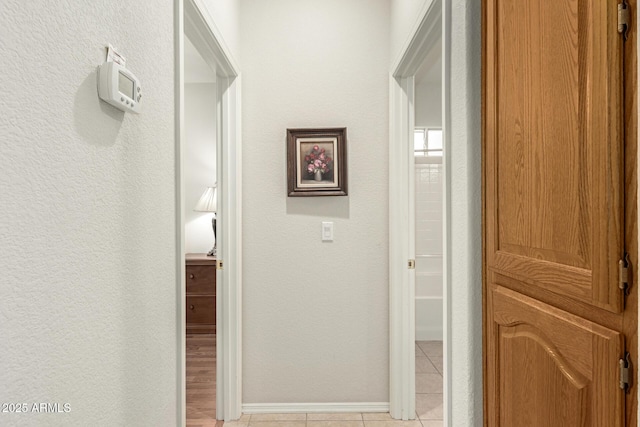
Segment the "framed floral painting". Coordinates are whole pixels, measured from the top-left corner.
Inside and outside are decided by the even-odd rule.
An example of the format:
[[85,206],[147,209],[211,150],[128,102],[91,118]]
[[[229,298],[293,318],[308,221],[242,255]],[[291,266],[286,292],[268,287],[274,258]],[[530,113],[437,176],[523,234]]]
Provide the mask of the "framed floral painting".
[[287,129],[288,181],[288,196],[347,196],[347,171],[346,128],[328,128],[326,129]]

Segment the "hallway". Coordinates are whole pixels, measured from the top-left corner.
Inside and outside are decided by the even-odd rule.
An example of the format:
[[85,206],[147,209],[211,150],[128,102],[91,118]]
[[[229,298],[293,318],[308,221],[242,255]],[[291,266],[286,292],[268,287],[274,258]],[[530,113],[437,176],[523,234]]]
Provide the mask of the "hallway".
[[[320,413],[296,414],[246,414],[238,421],[225,423],[225,427],[391,427],[395,426],[416,427],[443,427],[443,341],[416,341],[416,405],[417,419],[412,421],[403,421],[393,420],[388,413],[336,413],[324,414]],[[215,424],[199,424],[196,419],[192,423],[188,423],[188,427],[209,427]],[[193,407],[193,415],[197,415],[197,409]]]

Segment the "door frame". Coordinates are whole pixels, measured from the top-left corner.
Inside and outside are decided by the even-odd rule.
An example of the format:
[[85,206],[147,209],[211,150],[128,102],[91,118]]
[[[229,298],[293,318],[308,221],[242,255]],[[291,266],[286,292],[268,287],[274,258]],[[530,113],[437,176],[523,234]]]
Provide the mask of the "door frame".
[[[442,36],[442,0],[433,0],[425,3],[420,19],[412,32],[413,36],[392,68],[390,79],[389,209],[389,268],[390,290],[390,413],[393,418],[406,420],[415,418],[416,411],[415,402],[415,270],[408,268],[408,260],[415,259],[415,195],[413,147],[413,132],[415,121],[415,75],[426,56]],[[448,406],[448,376],[446,358],[448,341],[447,319],[448,315],[447,292],[443,292],[443,304],[444,330],[443,339],[445,351],[444,366],[444,405]],[[443,79],[443,100],[445,95]],[[442,132],[446,135],[444,123]],[[447,188],[445,173],[445,188]]]
[[408,188],[406,168],[411,122],[408,118],[413,116],[413,94],[409,79],[422,61],[435,15],[441,13],[443,77],[444,192],[444,290],[443,294],[444,364],[444,425],[480,425],[483,419],[482,368],[482,285],[481,114],[481,3],[474,0],[426,0],[398,59],[393,63],[390,80],[390,216],[389,231],[390,247],[390,409],[393,417],[406,419],[415,417],[415,390],[413,324],[415,314],[413,296],[406,267],[409,254],[407,228],[402,222],[408,218]]
[[186,33],[203,58],[216,72],[216,107],[217,156],[216,175],[218,192],[217,233],[218,261],[216,291],[216,360],[216,419],[228,421],[241,417],[242,397],[242,326],[242,263],[242,219],[241,116],[241,78],[239,68],[207,8],[202,0],[176,0],[175,7],[176,72],[175,79],[176,103],[176,180],[177,270],[177,297],[178,374],[177,425],[184,426],[186,418],[186,342],[184,215],[185,210],[184,171],[184,67],[184,37]]

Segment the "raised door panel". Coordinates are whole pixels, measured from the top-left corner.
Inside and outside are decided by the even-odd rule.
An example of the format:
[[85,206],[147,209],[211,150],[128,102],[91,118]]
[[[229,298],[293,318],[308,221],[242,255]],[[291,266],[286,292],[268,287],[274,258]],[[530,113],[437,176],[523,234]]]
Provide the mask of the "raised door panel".
[[621,334],[503,287],[491,284],[488,301],[491,308],[488,320],[489,334],[487,342],[489,359],[487,378],[489,398],[492,404],[488,409],[488,425],[494,427],[580,427],[623,426],[623,396],[618,387],[617,360],[622,351],[623,339]]
[[526,283],[615,312],[622,311],[622,296],[617,286],[618,261],[623,253],[623,196],[622,70],[622,42],[617,30],[617,2],[612,0],[595,1],[589,0],[486,0],[485,123],[486,259],[488,267]]

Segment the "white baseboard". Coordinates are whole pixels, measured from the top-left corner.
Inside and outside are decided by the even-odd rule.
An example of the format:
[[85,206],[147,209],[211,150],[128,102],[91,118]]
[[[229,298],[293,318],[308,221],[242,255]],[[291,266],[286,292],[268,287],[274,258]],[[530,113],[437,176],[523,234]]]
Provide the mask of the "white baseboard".
[[245,414],[285,413],[339,413],[356,412],[360,413],[375,412],[389,412],[389,402],[356,402],[352,403],[266,403],[242,404],[242,412]]

